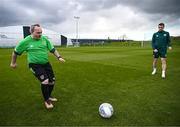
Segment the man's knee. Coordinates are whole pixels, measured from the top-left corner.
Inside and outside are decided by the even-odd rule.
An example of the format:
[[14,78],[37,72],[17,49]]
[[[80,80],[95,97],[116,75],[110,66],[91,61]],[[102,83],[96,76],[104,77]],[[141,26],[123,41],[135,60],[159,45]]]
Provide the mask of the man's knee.
[[158,58],[154,58],[154,62],[157,62],[158,60]]
[[49,82],[49,85],[54,85],[55,83],[55,81],[51,81],[53,82]]
[[49,79],[47,79],[43,81],[40,83],[47,85],[49,84]]
[[166,62],[166,58],[161,58],[162,63],[163,62]]
[[55,77],[54,77],[50,80],[49,81],[49,85],[54,85],[55,83]]
[[161,58],[161,61],[164,66],[166,63],[166,58]]

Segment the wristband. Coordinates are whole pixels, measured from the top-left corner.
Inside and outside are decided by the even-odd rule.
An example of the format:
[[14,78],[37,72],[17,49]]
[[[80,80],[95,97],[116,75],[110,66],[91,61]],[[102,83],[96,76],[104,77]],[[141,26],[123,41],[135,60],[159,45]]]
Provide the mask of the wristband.
[[57,57],[58,59],[63,57],[60,56]]

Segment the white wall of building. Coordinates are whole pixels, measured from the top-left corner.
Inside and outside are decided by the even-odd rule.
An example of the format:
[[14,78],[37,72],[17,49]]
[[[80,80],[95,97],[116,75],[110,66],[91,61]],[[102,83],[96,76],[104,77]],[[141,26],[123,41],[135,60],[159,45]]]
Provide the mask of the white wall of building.
[[[19,42],[21,40],[24,38],[23,31],[23,26],[10,26],[6,27],[0,27],[0,47],[12,47],[16,46]],[[61,44],[61,38],[59,33],[46,29],[43,28],[43,35],[47,36],[51,42],[55,45],[60,46]]]

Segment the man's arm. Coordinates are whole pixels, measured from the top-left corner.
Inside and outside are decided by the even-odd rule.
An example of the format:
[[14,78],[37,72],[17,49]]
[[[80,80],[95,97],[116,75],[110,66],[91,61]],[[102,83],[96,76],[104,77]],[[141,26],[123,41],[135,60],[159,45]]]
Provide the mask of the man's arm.
[[152,41],[152,48],[154,52],[158,52],[158,51],[155,46],[155,34],[153,34]]
[[52,52],[58,59],[60,61],[64,63],[65,61],[56,49],[54,49],[54,52]]
[[167,45],[170,50],[172,50],[171,43],[171,38],[169,33],[168,32],[168,37],[167,42],[168,40]]
[[21,55],[25,50],[26,52],[27,46],[27,42],[29,42],[24,39],[18,43],[15,48],[12,54],[11,62],[10,67],[14,68],[14,70],[17,66],[16,61],[18,55]]
[[153,34],[152,41],[152,47],[154,51],[155,48],[155,34]]
[[50,41],[46,38],[45,39],[47,43],[47,47],[50,52],[54,54],[54,56],[56,56],[57,57],[59,61],[64,63],[65,61],[59,53],[54,47]]
[[14,70],[17,66],[16,61],[17,57],[17,53],[16,55],[14,51],[12,54],[12,55],[10,67],[14,68]]

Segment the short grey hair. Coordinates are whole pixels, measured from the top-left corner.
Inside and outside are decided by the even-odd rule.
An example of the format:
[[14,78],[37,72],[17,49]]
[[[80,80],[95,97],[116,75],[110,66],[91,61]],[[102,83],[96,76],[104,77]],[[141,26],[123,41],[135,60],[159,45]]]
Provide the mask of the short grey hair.
[[31,25],[30,29],[30,33],[33,33],[34,32],[34,28],[37,26],[38,27],[40,27],[40,24],[34,24],[32,25]]

